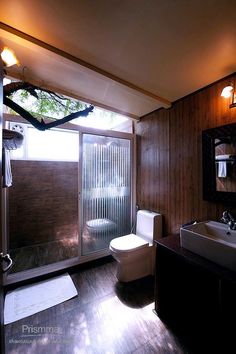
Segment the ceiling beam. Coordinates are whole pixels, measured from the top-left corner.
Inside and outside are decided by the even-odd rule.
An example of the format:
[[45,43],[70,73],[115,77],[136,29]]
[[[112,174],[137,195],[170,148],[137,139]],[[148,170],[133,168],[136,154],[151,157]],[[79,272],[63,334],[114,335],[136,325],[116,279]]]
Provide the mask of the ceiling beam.
[[0,28],[8,32],[28,41],[35,44],[60,56],[80,65],[87,68],[112,80],[123,85],[143,94],[154,99],[163,104],[164,108],[168,108],[172,105],[170,101],[157,95],[123,79],[104,70],[85,61],[73,55],[51,45],[32,36],[19,30],[8,25],[0,21]]

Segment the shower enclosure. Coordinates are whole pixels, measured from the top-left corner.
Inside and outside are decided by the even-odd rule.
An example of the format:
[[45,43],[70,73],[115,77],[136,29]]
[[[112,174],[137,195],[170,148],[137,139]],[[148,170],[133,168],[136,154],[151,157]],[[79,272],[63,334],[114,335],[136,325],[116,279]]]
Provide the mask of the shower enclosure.
[[[8,251],[14,260],[14,265],[8,275],[9,283],[13,283],[18,276],[24,279],[62,269],[81,263],[108,255],[110,240],[130,232],[133,215],[135,166],[134,165],[134,135],[127,133],[89,129],[70,125],[71,131],[64,131],[67,144],[73,140],[73,159],[58,161],[59,153],[55,141],[50,149],[55,148],[57,157],[53,160],[53,151],[49,160],[38,157],[38,150],[29,147],[24,157],[20,151],[12,161],[13,186],[5,190],[4,197],[5,210],[10,211],[5,214],[5,231],[8,237]],[[26,136],[28,140],[34,142],[38,139],[35,132],[28,130]],[[60,129],[59,143],[63,146],[62,141],[63,135]]]

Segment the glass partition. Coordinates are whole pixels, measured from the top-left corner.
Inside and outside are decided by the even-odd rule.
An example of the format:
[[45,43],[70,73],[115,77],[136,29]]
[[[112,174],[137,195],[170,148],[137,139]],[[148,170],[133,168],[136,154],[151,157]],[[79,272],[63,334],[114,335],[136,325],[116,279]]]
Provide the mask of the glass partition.
[[82,141],[82,179],[81,202],[81,209],[82,221],[81,225],[82,241],[82,255],[108,248],[111,239],[124,235],[130,232],[131,215],[131,148],[130,140],[105,136],[89,134],[83,134]]

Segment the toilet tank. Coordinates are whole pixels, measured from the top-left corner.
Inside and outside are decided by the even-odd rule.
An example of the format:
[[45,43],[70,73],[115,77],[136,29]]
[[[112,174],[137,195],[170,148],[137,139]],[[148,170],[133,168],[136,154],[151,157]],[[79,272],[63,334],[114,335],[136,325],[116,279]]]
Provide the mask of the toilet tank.
[[151,211],[145,210],[139,210],[137,213],[136,236],[137,235],[147,240],[148,242],[152,244],[154,240],[155,240],[162,237],[162,215]]

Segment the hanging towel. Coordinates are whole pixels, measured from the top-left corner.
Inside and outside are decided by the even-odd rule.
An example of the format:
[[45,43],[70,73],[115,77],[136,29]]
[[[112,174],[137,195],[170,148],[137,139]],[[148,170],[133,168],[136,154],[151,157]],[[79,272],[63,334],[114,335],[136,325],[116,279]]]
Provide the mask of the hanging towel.
[[223,161],[220,161],[218,164],[218,177],[224,178],[227,177],[227,162]]
[[234,157],[236,155],[225,154],[223,155],[216,155],[215,158],[217,160],[227,160]]
[[11,171],[10,156],[10,151],[6,150],[8,149],[3,148],[3,158],[2,165],[3,183],[3,188],[12,186],[12,175]]

